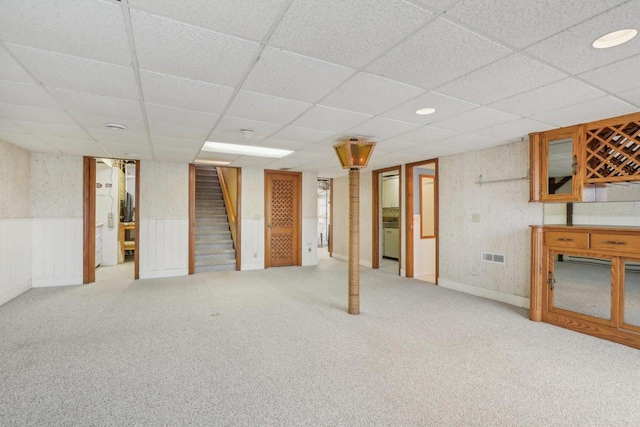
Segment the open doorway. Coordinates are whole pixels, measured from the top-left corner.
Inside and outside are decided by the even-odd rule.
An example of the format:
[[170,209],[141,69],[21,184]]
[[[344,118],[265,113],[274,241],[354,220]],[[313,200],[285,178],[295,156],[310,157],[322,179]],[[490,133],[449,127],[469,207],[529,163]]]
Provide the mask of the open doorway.
[[402,220],[401,195],[401,166],[372,171],[373,202],[373,237],[372,268],[378,268],[399,275],[401,254],[400,247],[400,232]]
[[431,283],[437,284],[438,271],[438,163],[436,159],[406,165],[406,188],[407,212],[406,217],[407,225],[406,229],[407,257],[406,276],[411,277]]
[[138,279],[139,263],[139,231],[136,219],[139,215],[139,161],[119,159],[85,157],[84,162],[84,263],[83,284],[99,281]]
[[321,259],[330,257],[331,232],[331,215],[332,211],[331,198],[332,180],[325,178],[318,178],[317,183],[317,206],[318,228],[317,234],[318,250],[318,257]]

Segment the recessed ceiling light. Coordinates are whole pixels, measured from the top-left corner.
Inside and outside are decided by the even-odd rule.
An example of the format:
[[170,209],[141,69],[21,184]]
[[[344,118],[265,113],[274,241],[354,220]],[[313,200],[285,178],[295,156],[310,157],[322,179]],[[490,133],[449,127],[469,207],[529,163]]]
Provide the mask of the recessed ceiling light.
[[197,159],[193,162],[196,164],[201,164],[220,165],[228,165],[232,162],[226,161],[215,160],[203,159]]
[[428,107],[426,108],[417,109],[416,114],[421,115],[427,115],[435,113],[436,110],[437,109]]
[[637,35],[638,31],[634,29],[623,29],[606,34],[600,37],[592,43],[592,46],[597,49],[602,49],[607,48],[614,47],[629,41]]
[[255,156],[260,157],[282,158],[294,152],[293,151],[287,150],[263,147],[215,142],[206,141],[202,150],[205,151],[222,153]]
[[104,126],[110,129],[119,130],[126,130],[127,127],[125,125],[117,123],[105,123]]

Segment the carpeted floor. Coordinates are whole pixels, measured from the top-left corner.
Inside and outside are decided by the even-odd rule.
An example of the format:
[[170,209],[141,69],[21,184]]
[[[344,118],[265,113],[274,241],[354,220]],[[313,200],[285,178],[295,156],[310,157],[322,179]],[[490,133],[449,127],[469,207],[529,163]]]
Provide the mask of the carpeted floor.
[[640,425],[640,351],[542,323],[529,322],[526,310],[362,267],[361,316],[350,316],[344,311],[347,298],[347,264],[330,258],[313,267],[274,268],[263,271],[209,273],[180,278],[134,281],[110,280],[87,286],[33,289],[0,308],[0,426],[59,425],[356,426],[506,425],[531,426]]

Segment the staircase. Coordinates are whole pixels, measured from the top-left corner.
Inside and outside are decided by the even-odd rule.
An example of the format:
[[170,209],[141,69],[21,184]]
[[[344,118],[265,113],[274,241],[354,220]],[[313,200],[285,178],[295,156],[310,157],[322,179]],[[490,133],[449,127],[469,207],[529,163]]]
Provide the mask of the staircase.
[[215,271],[230,271],[236,269],[235,251],[230,229],[226,210],[216,168],[208,166],[196,166],[195,177],[195,273]]

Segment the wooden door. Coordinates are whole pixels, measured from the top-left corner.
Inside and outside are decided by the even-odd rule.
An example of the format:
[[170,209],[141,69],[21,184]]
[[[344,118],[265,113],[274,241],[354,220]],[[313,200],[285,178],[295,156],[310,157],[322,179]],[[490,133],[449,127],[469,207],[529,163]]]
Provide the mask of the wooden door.
[[297,172],[265,171],[265,268],[282,266],[301,265],[301,205],[301,173]]

